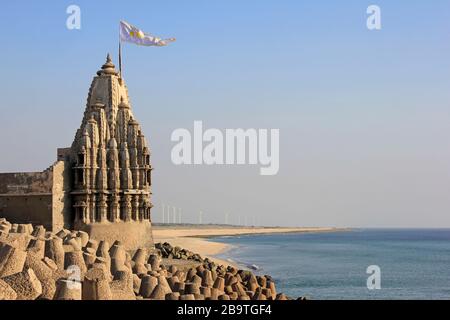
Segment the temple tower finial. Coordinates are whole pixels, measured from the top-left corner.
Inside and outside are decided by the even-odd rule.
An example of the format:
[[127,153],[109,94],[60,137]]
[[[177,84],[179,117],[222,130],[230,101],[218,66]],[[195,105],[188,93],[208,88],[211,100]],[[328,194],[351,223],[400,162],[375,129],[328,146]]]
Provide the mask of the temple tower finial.
[[106,58],[106,62],[102,65],[101,70],[100,69],[97,73],[97,75],[101,76],[102,75],[118,75],[118,73],[115,69],[115,66],[112,61],[110,54],[108,53]]

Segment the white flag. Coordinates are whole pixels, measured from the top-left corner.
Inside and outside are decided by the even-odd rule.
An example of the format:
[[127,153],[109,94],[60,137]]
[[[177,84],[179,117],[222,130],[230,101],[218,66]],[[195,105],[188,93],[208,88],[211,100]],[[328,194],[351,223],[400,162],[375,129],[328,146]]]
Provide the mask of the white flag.
[[169,43],[175,41],[175,38],[164,39],[148,34],[124,21],[120,21],[120,37],[121,41],[130,42],[138,45],[149,46],[165,46]]

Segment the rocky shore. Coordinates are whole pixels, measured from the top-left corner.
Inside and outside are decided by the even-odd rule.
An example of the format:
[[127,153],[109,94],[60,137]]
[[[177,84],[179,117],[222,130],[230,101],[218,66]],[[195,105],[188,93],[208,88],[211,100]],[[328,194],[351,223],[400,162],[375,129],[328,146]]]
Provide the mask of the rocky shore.
[[112,243],[90,239],[87,233],[80,231],[72,231],[64,229],[56,233],[49,232],[42,226],[33,226],[29,224],[12,224],[0,217],[0,300],[32,300],[36,299],[57,300],[288,300],[288,296],[277,292],[275,283],[270,276],[258,276],[247,270],[240,270],[232,266],[225,267],[195,253],[177,246],[173,246],[166,242],[155,244],[155,248],[141,248],[135,251],[127,251],[119,240]]

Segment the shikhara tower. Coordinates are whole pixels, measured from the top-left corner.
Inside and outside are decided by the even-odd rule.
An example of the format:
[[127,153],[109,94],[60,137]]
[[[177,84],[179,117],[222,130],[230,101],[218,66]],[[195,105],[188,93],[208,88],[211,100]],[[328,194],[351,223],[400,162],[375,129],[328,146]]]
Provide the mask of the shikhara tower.
[[132,113],[127,88],[108,54],[106,62],[97,73],[91,84],[81,125],[77,131],[71,147],[58,149],[57,161],[43,172],[0,173],[0,217],[6,217],[10,222],[40,224],[51,230],[56,232],[64,228],[73,228],[88,231],[93,239],[112,241],[119,240],[130,249],[153,245],[151,226],[151,177],[150,150],[141,128]]
[[73,189],[71,193],[73,201],[75,227],[94,223],[150,220],[151,198],[151,178],[150,151],[140,126],[133,115],[130,105],[127,88],[108,55],[107,60],[94,78],[89,91],[87,104],[81,126],[78,130],[71,148],[71,160],[73,172]]

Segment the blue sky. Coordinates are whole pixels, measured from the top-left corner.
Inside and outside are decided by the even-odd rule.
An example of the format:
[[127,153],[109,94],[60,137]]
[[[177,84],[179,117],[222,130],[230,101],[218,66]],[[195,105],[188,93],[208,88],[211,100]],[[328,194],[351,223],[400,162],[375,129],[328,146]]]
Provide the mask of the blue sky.
[[[154,220],[160,220],[160,203],[169,203],[183,209],[186,219],[196,220],[198,210],[203,210],[206,222],[223,222],[224,211],[230,212],[230,221],[240,216],[259,216],[259,223],[271,225],[396,226],[450,226],[450,138],[450,1],[229,1],[18,1],[2,3],[0,26],[2,45],[0,52],[1,70],[0,139],[1,150],[0,171],[25,171],[42,170],[54,161],[57,147],[69,146],[81,121],[91,80],[110,51],[117,63],[118,20],[123,19],[148,32],[177,39],[176,43],[164,48],[147,48],[125,44],[123,50],[124,76],[128,86],[134,112],[149,139],[154,167]],[[202,120],[207,128],[280,128],[280,174],[272,177],[261,177],[257,167],[247,166],[238,167],[174,166],[170,160],[170,133],[177,128],[192,128],[194,120]],[[366,8],[373,3],[381,7],[382,31],[369,31],[366,27]],[[71,3],[81,7],[81,30],[68,30],[66,9]]]

